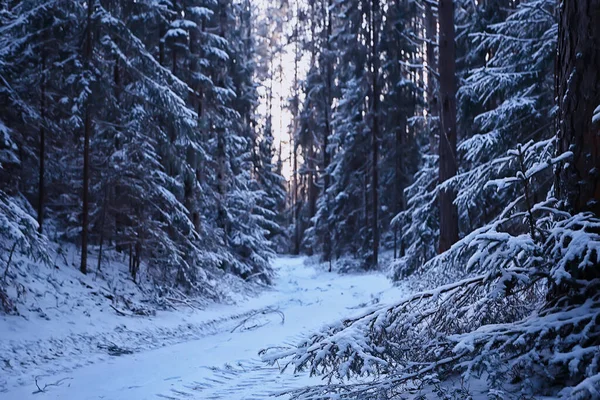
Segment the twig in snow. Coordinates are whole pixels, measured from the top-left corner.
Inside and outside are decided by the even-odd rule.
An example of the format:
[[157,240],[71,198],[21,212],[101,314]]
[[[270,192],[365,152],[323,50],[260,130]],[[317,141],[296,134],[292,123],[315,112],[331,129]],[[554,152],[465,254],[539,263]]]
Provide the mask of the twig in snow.
[[[282,313],[279,309],[268,308],[256,311],[243,320],[243,321],[232,329],[231,333],[235,332],[237,329],[245,325],[249,321],[259,315],[278,314],[281,318],[281,324],[284,324],[285,320],[285,316],[283,312]],[[255,325],[250,327],[246,328],[246,330],[255,329],[265,326],[268,322],[267,323]]]
[[130,316],[133,314],[129,314],[122,311],[118,309],[112,305],[109,306],[114,309],[117,313],[118,314],[122,316]]
[[251,279],[258,276],[265,275],[267,275],[263,272],[260,272],[250,275],[244,279],[244,280],[248,282]]
[[67,377],[59,380],[53,383],[45,384],[43,388],[40,387],[38,383],[38,379],[41,376],[37,376],[33,379],[35,379],[35,384],[38,390],[31,393],[33,394],[44,393],[48,387],[55,386],[61,386],[64,381],[72,379],[73,378]]
[[171,302],[175,302],[180,303],[189,307],[193,310],[194,310],[198,309],[188,302],[190,301],[178,299],[170,297],[166,297],[165,299]]

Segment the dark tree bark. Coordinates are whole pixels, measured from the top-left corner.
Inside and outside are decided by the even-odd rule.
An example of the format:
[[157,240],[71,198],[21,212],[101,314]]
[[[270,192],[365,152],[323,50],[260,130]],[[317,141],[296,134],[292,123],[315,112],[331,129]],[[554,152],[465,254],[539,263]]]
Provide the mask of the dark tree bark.
[[[178,62],[177,59],[178,41],[175,37],[172,42],[171,57],[172,55],[172,72],[173,76],[177,76],[178,71],[177,64]],[[172,3],[174,11],[177,16],[179,16],[179,9],[177,0],[173,0]]]
[[439,108],[437,84],[437,77],[435,73],[437,69],[436,47],[437,31],[437,20],[432,1],[426,1],[425,7],[426,7],[425,17],[426,29],[426,38],[427,42],[426,46],[427,74],[427,90],[428,112],[429,116],[428,121],[428,126],[430,139],[430,151],[433,155],[437,150],[437,143]]
[[314,177],[315,171],[315,157],[313,145],[311,142],[308,149],[308,158],[307,163],[309,171],[308,172],[308,176],[309,216],[309,220],[315,216],[316,212],[316,206],[318,191],[315,181]]
[[372,232],[372,254],[371,267],[376,268],[378,264],[379,238],[379,217],[378,213],[379,207],[378,189],[379,183],[378,165],[379,155],[379,105],[380,101],[379,74],[379,56],[378,52],[379,48],[379,32],[378,28],[380,7],[379,0],[371,0],[371,26],[370,31],[372,47],[371,50],[372,88],[372,127],[371,132],[372,180],[371,184],[372,200],[372,216],[371,220]]
[[[333,74],[331,41],[332,31],[332,19],[331,14],[332,0],[328,0],[326,12],[327,23],[326,38],[326,99],[325,120],[325,129],[322,146],[323,158],[323,197],[327,209],[329,204],[328,193],[330,182],[330,176],[327,170],[330,163],[330,156],[328,148],[329,142],[329,137],[331,134],[330,118],[332,101],[332,84]],[[325,221],[323,236],[323,257],[324,261],[330,262],[329,267],[331,271],[331,238],[328,224]]]
[[[439,51],[439,65],[441,105],[441,128],[439,146],[439,182],[442,183],[455,176],[457,171],[456,148],[457,139],[456,108],[456,79],[454,11],[454,0],[439,0],[439,26],[440,30]],[[453,190],[449,189],[440,191],[439,196],[440,220],[440,228],[439,253],[446,251],[458,240],[458,212],[454,204],[455,194]]]
[[[308,225],[316,213],[316,207],[318,192],[315,180],[315,172],[316,168],[315,157],[314,141],[310,140],[304,151],[305,160],[308,169],[307,173],[306,182],[307,188],[306,199],[308,203],[308,216],[306,218]],[[316,1],[309,1],[310,9],[310,48],[311,52],[310,63],[310,70],[315,66],[317,53],[317,38],[316,29],[318,18]],[[306,249],[308,255],[312,255],[314,250],[310,247]]]
[[600,217],[600,121],[594,123],[592,120],[595,108],[600,105],[600,0],[562,1],[559,29],[556,88],[558,105],[557,128],[559,139],[559,152],[573,151],[573,157],[561,171],[559,184],[560,198],[564,200],[567,208],[574,212],[590,211]]
[[41,233],[43,232],[45,194],[45,169],[46,147],[45,115],[46,111],[45,99],[46,95],[46,81],[45,77],[46,61],[46,56],[45,51],[43,48],[41,58],[41,72],[42,76],[41,87],[40,112],[41,119],[40,126],[39,162],[39,172],[38,195],[38,232]]
[[297,170],[298,162],[298,146],[294,141],[293,148],[293,194],[292,205],[294,224],[294,241],[293,254],[296,255],[300,254],[300,244],[301,240],[300,227],[301,222],[300,217],[300,212],[301,208],[298,193],[298,168]]
[[294,227],[293,254],[298,255],[300,252],[300,210],[298,196],[298,146],[296,142],[296,138],[299,122],[299,81],[298,77],[299,67],[299,56],[300,52],[299,45],[298,29],[299,21],[298,0],[295,3],[295,9],[296,19],[294,27],[295,52],[294,55],[294,79],[293,83],[294,97],[292,108],[293,129],[290,142],[293,147],[293,168],[292,207],[292,214]]
[[[405,184],[405,178],[407,162],[407,153],[405,150],[409,140],[407,115],[405,111],[401,110],[394,121],[395,137],[395,149],[394,156],[395,160],[394,175],[394,181],[393,214],[396,215],[405,210],[405,200],[404,196]],[[394,259],[404,256],[404,242],[402,232],[399,232],[399,223],[393,226],[389,225],[393,229],[394,239]],[[418,101],[415,91],[403,88],[400,93],[401,98],[412,98],[416,105]],[[411,73],[410,69],[405,69],[405,67],[399,65],[398,76],[403,77],[410,77]],[[406,6],[406,0],[396,0],[395,5],[398,10],[402,6]],[[416,54],[407,54],[405,57],[413,62]],[[413,25],[417,21],[412,21]],[[403,33],[399,32],[397,34],[401,35]]]
[[[406,131],[406,119],[402,117],[398,122],[395,133],[395,156],[394,179],[394,190],[393,209],[394,215],[397,215],[404,210],[404,172],[404,151],[404,138]],[[400,254],[398,254],[398,240],[399,238],[401,243],[403,239],[398,237],[398,227],[394,226],[392,229],[394,230],[394,259],[403,256],[401,248]]]
[[[90,139],[92,127],[91,118],[91,101],[92,93],[87,93],[84,128],[83,182],[82,215],[82,243],[80,271],[86,275],[87,271],[88,233],[89,227],[89,192],[90,170]],[[85,46],[85,59],[88,72],[92,73],[91,62],[93,50],[92,31],[92,18],[95,2],[94,0],[90,0],[88,4],[87,22]]]

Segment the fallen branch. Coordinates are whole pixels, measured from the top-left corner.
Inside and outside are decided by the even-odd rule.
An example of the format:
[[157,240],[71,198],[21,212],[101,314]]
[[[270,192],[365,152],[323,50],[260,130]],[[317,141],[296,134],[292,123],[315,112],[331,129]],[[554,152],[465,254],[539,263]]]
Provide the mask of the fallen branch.
[[267,276],[266,275],[265,272],[260,272],[250,275],[244,279],[244,280],[248,282],[249,281],[253,278],[263,275]]
[[133,316],[133,314],[131,313],[127,313],[121,310],[120,310],[112,305],[109,306],[117,312],[117,314],[118,314],[122,316]]
[[[247,317],[240,323],[233,328],[230,333],[234,332],[239,328],[245,325],[249,321],[254,318],[260,315],[276,314],[280,316],[282,326],[285,322],[285,314],[278,309],[269,308],[264,309],[256,311]],[[268,324],[268,322],[263,324],[259,324],[246,328],[246,330],[255,329],[259,328]]]
[[121,347],[112,342],[108,341],[109,344],[105,345],[100,343],[97,347],[100,349],[106,350],[110,356],[119,356],[132,354],[135,352],[131,349]]
[[178,299],[170,297],[165,297],[165,298],[167,301],[179,303],[185,305],[189,307],[193,310],[194,310],[198,309],[188,302],[190,301]]
[[38,390],[31,393],[33,394],[44,393],[48,387],[56,386],[60,386],[62,385],[64,381],[72,379],[73,378],[67,377],[59,380],[53,383],[45,384],[43,388],[40,387],[38,383],[38,379],[41,376],[37,376],[33,379],[35,379],[35,384]]

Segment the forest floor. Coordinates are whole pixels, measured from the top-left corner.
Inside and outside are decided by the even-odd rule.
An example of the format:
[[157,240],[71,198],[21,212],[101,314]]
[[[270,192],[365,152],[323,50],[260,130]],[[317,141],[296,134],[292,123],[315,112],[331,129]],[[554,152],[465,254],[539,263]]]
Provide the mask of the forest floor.
[[298,343],[302,338],[326,324],[364,311],[381,303],[391,302],[408,289],[393,285],[383,273],[353,274],[341,275],[327,272],[322,265],[311,265],[302,257],[279,257],[273,261],[277,275],[273,287],[256,296],[243,299],[232,305],[210,305],[201,310],[184,309],[159,313],[152,317],[120,316],[113,312],[92,313],[91,322],[29,319],[14,323],[14,316],[0,319],[0,390],[0,400],[45,399],[79,400],[96,399],[119,400],[166,399],[264,399],[287,390],[319,382],[320,378],[288,370],[281,373],[278,366],[269,366],[261,362],[258,353],[261,349]]

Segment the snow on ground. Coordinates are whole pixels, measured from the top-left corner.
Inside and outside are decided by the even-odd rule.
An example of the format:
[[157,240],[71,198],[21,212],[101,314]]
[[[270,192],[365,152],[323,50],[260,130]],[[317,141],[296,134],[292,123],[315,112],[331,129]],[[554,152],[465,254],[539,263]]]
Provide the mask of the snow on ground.
[[389,303],[401,295],[402,289],[396,287],[381,273],[341,275],[329,273],[315,265],[307,265],[303,257],[280,257],[273,262],[278,275],[273,287],[256,297],[240,301],[235,305],[212,305],[203,310],[182,310],[158,313],[151,317],[118,316],[114,312],[94,310],[87,319],[37,318],[3,317],[0,322],[0,400],[39,399],[84,400],[88,399],[129,400],[154,399],[263,399],[282,391],[312,383],[319,383],[319,379],[288,371],[281,374],[277,366],[271,367],[259,361],[258,351],[269,347],[295,343],[324,324],[360,312],[380,302]]

